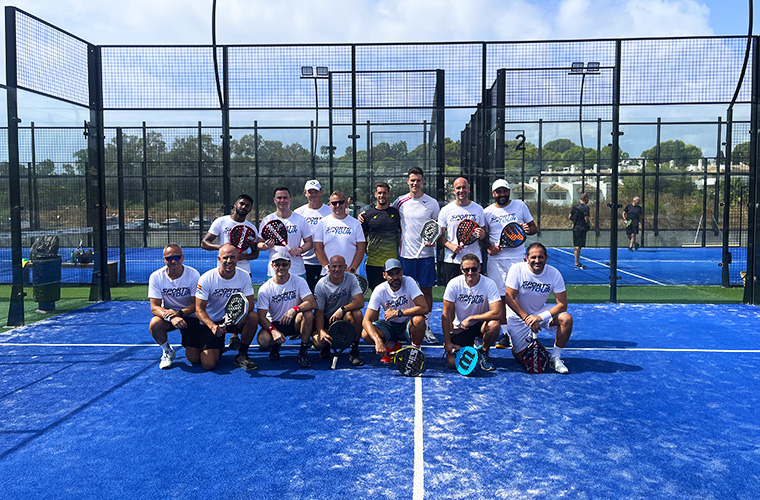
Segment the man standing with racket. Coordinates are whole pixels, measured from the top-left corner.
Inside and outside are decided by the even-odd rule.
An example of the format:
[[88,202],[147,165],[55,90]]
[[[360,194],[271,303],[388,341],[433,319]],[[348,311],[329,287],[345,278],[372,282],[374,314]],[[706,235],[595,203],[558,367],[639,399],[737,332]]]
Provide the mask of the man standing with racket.
[[469,182],[461,177],[455,180],[453,189],[455,200],[446,205],[440,212],[438,222],[443,229],[441,240],[446,250],[443,265],[443,276],[447,283],[461,274],[460,265],[463,255],[470,254],[481,255],[479,244],[486,236],[484,211],[482,207],[469,199],[470,188]]
[[[489,256],[487,266],[487,276],[495,282],[502,298],[504,301],[506,276],[514,263],[525,262],[525,251],[521,241],[517,246],[501,245],[502,234],[507,226],[513,223],[517,224],[527,236],[537,234],[537,227],[528,207],[522,200],[510,200],[511,191],[509,183],[503,179],[498,179],[492,185],[492,195],[495,201],[484,210],[486,222],[486,227],[489,237],[487,251]],[[507,319],[503,309],[500,317],[501,331],[501,336],[495,345],[496,348],[504,349],[512,346],[507,332]]]
[[[419,348],[423,340],[425,331],[425,316],[429,311],[426,300],[414,279],[404,276],[402,264],[399,259],[388,259],[384,265],[384,275],[386,282],[373,289],[363,322],[364,330],[362,334],[365,342],[374,344],[376,353],[384,355],[380,362],[387,364],[391,364],[391,357],[386,353],[391,353],[401,348],[400,341],[411,341],[413,346]],[[382,308],[385,319],[379,320],[379,312]]]
[[630,241],[629,244],[629,251],[637,251],[641,245],[635,240],[639,230],[639,226],[643,213],[643,207],[640,205],[641,199],[637,196],[633,198],[632,203],[627,205],[622,212],[622,217],[624,221],[626,235]]
[[[425,299],[428,311],[425,324],[429,324],[429,311],[432,311],[433,302],[432,289],[436,282],[437,275],[435,258],[436,246],[437,242],[424,243],[421,236],[423,227],[426,221],[431,220],[437,221],[440,211],[440,206],[436,200],[422,191],[424,181],[423,170],[418,167],[413,167],[408,170],[407,181],[410,192],[399,197],[391,205],[398,210],[401,218],[401,245],[399,255],[399,259],[403,267],[404,275],[417,281]],[[424,339],[426,343],[437,343],[437,340],[427,326]]]
[[323,274],[326,274],[328,264],[331,258],[336,255],[340,255],[344,257],[349,266],[348,272],[353,274],[357,271],[365,254],[366,242],[363,230],[359,221],[347,213],[345,195],[340,191],[334,191],[330,197],[331,215],[320,220],[313,232],[314,246],[317,257],[324,270]]
[[[513,344],[512,351],[515,358],[522,363],[524,351],[532,340],[532,335],[543,328],[555,333],[555,345],[551,353],[550,364],[557,373],[564,374],[569,372],[560,355],[572,334],[573,318],[567,311],[567,296],[564,281],[559,271],[551,265],[547,265],[547,252],[545,246],[535,241],[527,248],[527,261],[512,266],[506,279],[506,301],[508,316],[508,329]],[[550,306],[546,303],[551,293],[555,296],[556,304]]]
[[[196,296],[196,315],[202,326],[197,344],[199,347],[186,347],[187,359],[194,364],[200,361],[206,370],[213,370],[220,358],[226,333],[240,333],[242,337],[239,352],[235,358],[235,364],[247,370],[257,370],[257,364],[249,358],[248,351],[255,334],[258,322],[258,315],[253,311],[254,295],[249,274],[237,267],[239,253],[238,248],[231,244],[223,244],[218,251],[219,266],[204,273],[198,281]],[[249,302],[249,313],[236,324],[225,324],[225,306],[229,297],[236,292],[242,293]]]
[[444,292],[443,301],[442,326],[447,365],[451,368],[455,368],[456,351],[465,346],[474,346],[477,339],[482,339],[482,349],[479,355],[480,368],[489,371],[495,370],[489,356],[489,349],[499,337],[499,319],[502,314],[503,304],[500,294],[494,281],[480,273],[481,268],[480,261],[477,255],[470,253],[461,258],[460,265],[462,274],[449,281]]
[[589,200],[589,194],[584,192],[581,195],[579,203],[572,208],[568,218],[573,224],[573,234],[574,256],[575,263],[574,270],[580,270],[587,269],[585,265],[581,264],[580,260],[581,250],[586,244],[586,237],[587,233],[590,228],[590,210],[588,206]]
[[[307,204],[297,208],[294,212],[304,217],[311,229],[312,234],[319,221],[332,213],[330,207],[322,203],[322,188],[319,180],[308,180],[304,187],[304,194],[308,200]],[[321,275],[323,268],[312,247],[310,250],[305,251],[302,255],[306,272],[306,279],[310,289],[313,291]]]
[[291,256],[286,252],[279,251],[271,256],[270,264],[274,271],[274,276],[260,287],[258,295],[258,314],[261,327],[258,337],[259,344],[263,349],[270,348],[269,359],[273,361],[280,359],[280,347],[287,337],[296,334],[300,336],[301,341],[298,360],[299,366],[303,368],[311,368],[311,362],[308,357],[308,343],[313,330],[313,311],[316,305],[313,295],[305,279],[299,276],[290,274]]
[[314,345],[321,350],[320,356],[325,359],[330,357],[331,339],[328,333],[329,326],[338,321],[347,321],[352,325],[355,331],[355,339],[352,345],[349,357],[353,366],[362,366],[358,345],[361,337],[364,301],[364,296],[355,275],[345,272],[347,267],[344,258],[340,255],[335,255],[330,260],[328,268],[328,275],[324,276],[317,284],[314,295],[316,301]]
[[148,295],[153,316],[149,324],[149,330],[153,338],[161,347],[163,351],[159,366],[162,370],[170,368],[176,355],[168,340],[168,332],[179,328],[182,335],[182,344],[186,349],[195,347],[199,328],[199,323],[195,313],[195,298],[198,280],[200,276],[199,272],[192,267],[183,265],[184,257],[181,247],[175,244],[169,244],[163,251],[163,258],[166,265],[150,275],[149,282]]
[[[263,240],[262,249],[269,250],[270,259],[277,252],[286,251],[291,257],[290,273],[306,278],[306,271],[304,265],[303,254],[312,249],[313,245],[310,226],[302,215],[292,212],[290,208],[291,204],[291,194],[287,187],[282,186],[274,189],[273,200],[277,211],[266,216],[262,221],[259,233]],[[271,277],[275,274],[273,268],[269,265],[267,275]]]
[[375,186],[376,205],[362,213],[360,219],[367,242],[366,253],[367,253],[366,270],[369,287],[373,289],[385,281],[383,277],[383,265],[389,258],[398,258],[399,245],[401,232],[401,222],[398,210],[390,206],[390,185],[385,182],[379,182]]

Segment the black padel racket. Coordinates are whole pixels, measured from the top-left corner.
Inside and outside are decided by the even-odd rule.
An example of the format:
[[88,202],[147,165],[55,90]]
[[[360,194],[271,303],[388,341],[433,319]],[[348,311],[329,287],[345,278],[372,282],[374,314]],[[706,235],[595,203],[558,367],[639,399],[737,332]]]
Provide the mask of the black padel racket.
[[224,317],[224,324],[229,325],[238,325],[242,319],[246,317],[249,311],[249,303],[245,295],[241,292],[234,292],[226,301],[224,309],[225,314]]
[[361,290],[363,296],[365,294],[369,286],[369,284],[367,278],[359,274],[355,274],[354,276],[355,276],[357,280]]
[[255,241],[256,237],[255,230],[247,225],[241,224],[233,227],[229,232],[230,243],[236,247],[240,253],[248,250]]
[[274,240],[276,245],[285,247],[289,252],[288,237],[287,230],[283,222],[278,219],[273,219],[265,224],[261,229],[261,235],[263,239],[267,240],[271,239]]
[[504,227],[501,232],[499,244],[499,248],[515,248],[520,246],[526,241],[526,234],[521,225],[515,222],[511,222]]
[[544,346],[537,340],[537,334],[533,332],[531,341],[524,351],[521,363],[524,369],[529,373],[542,373],[547,371],[550,363],[550,355]]
[[335,369],[338,361],[339,354],[344,350],[353,344],[356,336],[356,331],[353,325],[347,321],[343,320],[339,320],[331,324],[327,332],[330,339],[329,339],[333,353],[333,358],[331,366],[331,369]]
[[476,242],[478,238],[474,233],[479,226],[474,220],[466,219],[459,222],[456,232],[457,243],[463,246],[471,245]]
[[426,359],[425,355],[421,349],[412,346],[408,346],[394,352],[391,356],[391,358],[399,372],[405,376],[412,377],[417,376],[424,372],[426,367]]

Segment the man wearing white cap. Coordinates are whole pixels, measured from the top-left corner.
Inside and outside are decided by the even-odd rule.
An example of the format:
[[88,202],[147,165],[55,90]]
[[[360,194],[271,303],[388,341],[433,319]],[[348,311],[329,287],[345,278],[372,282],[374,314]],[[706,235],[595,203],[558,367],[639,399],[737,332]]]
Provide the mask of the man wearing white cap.
[[[293,211],[304,217],[312,231],[322,218],[331,214],[332,212],[329,206],[322,203],[322,187],[318,180],[313,179],[306,182],[304,188],[304,194],[309,202]],[[322,270],[322,266],[312,248],[302,254],[306,275],[306,279],[310,289],[313,291],[320,278]]]
[[[525,250],[523,246],[512,248],[500,248],[499,243],[501,232],[504,226],[513,222],[519,223],[527,235],[537,234],[537,227],[528,207],[522,200],[510,200],[510,184],[505,179],[497,179],[492,185],[492,195],[495,202],[484,209],[488,236],[488,253],[487,276],[496,282],[496,283],[503,302],[505,298],[506,288],[506,278],[510,268],[513,264],[525,261]],[[508,348],[511,344],[507,332],[505,312],[503,308],[500,319],[501,329],[501,337],[494,347],[501,348]]]

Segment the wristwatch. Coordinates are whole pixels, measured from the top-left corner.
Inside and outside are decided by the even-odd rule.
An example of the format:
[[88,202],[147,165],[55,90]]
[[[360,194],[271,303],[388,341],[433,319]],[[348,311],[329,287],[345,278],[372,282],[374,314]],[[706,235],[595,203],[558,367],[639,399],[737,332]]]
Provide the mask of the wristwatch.
[[397,311],[398,317],[403,317],[404,315],[404,314],[402,309],[398,309]]

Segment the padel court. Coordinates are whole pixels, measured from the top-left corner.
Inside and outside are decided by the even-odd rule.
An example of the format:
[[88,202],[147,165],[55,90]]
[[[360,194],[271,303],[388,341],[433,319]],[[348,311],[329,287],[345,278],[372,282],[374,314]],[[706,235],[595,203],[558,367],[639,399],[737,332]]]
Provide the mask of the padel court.
[[[150,315],[147,302],[101,303],[1,334],[0,459],[4,498],[221,498],[312,499],[569,498],[756,498],[759,481],[760,431],[756,416],[760,398],[760,311],[753,306],[592,304],[570,304],[576,327],[563,357],[571,373],[529,375],[503,350],[492,351],[497,371],[464,377],[444,367],[440,346],[425,346],[429,369],[419,378],[407,378],[382,365],[363,342],[364,368],[351,368],[345,352],[334,371],[312,351],[313,368],[298,369],[296,345],[290,340],[277,363],[252,347],[259,369],[250,373],[233,366],[231,351],[224,354],[215,373],[187,364],[180,346],[172,369],[158,370],[159,349],[146,332]],[[441,304],[436,304],[432,322],[439,339]],[[539,339],[550,348],[553,340],[542,334]],[[179,344],[176,331],[169,341]]]

